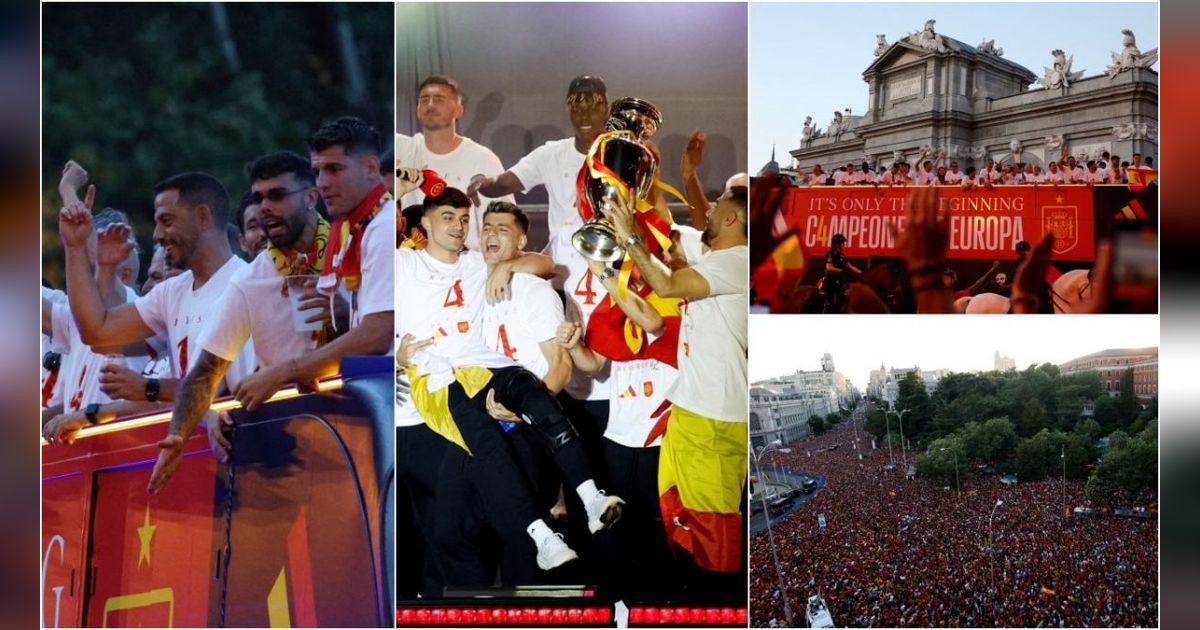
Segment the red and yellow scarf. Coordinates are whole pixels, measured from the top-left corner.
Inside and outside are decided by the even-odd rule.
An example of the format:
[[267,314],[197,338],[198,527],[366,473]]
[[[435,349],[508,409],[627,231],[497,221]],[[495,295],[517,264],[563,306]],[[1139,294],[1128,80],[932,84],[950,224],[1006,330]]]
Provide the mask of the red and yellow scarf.
[[363,236],[366,228],[372,220],[392,198],[384,184],[377,184],[348,215],[333,221],[330,232],[330,247],[333,255],[325,258],[317,290],[326,295],[331,295],[336,291],[339,280],[344,281],[348,291],[357,291],[361,281],[361,252]]
[[316,231],[312,245],[306,253],[290,249],[285,251],[268,242],[266,250],[272,261],[277,272],[282,276],[296,275],[319,274],[325,265],[327,246],[330,235],[330,223],[318,214]]

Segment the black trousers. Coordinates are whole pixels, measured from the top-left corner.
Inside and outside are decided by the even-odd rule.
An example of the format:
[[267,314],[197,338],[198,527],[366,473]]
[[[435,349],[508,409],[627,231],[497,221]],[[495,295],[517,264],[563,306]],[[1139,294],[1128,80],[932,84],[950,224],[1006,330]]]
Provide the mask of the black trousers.
[[487,392],[493,390],[496,401],[530,422],[519,430],[527,431],[531,428],[572,490],[592,476],[587,457],[572,425],[561,406],[537,377],[522,367],[495,369],[488,386],[471,398],[459,383],[451,383],[449,391],[449,409],[471,453],[469,459],[461,449],[451,448],[443,458],[439,471],[439,495],[435,534],[439,563],[448,584],[468,586],[487,585],[493,582],[488,560],[481,543],[485,538],[476,514],[481,511],[502,544],[503,584],[530,583],[533,563],[521,561],[534,558],[535,546],[525,532],[526,526],[546,513],[546,506],[538,506],[536,488],[529,471],[518,464],[519,456],[495,419],[488,415],[485,404]]
[[397,518],[396,552],[397,594],[398,599],[414,598],[419,594],[425,597],[441,597],[443,582],[431,545],[435,529],[435,503],[438,469],[449,442],[429,429],[425,424],[396,428]]
[[604,583],[614,596],[629,601],[669,601],[678,587],[678,579],[674,573],[674,563],[662,521],[657,482],[660,447],[633,448],[605,439],[604,444],[606,474],[610,490],[624,499],[626,503],[620,526],[597,535],[604,552]]

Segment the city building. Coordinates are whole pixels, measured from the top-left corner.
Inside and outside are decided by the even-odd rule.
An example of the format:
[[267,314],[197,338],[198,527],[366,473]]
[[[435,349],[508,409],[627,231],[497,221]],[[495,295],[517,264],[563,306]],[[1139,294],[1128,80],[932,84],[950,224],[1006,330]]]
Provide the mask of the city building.
[[1110,396],[1115,398],[1119,393],[1121,379],[1128,369],[1133,370],[1135,396],[1143,404],[1158,395],[1158,347],[1148,347],[1146,348],[1118,349],[1105,350],[1067,361],[1059,366],[1060,374],[1067,375],[1090,371],[1096,372],[1105,391]]
[[994,370],[1004,372],[1002,371],[1015,370],[1016,368],[1016,363],[1014,358],[1003,355],[997,350],[994,354]]
[[[1158,158],[1158,73],[1152,69],[1158,53],[1123,46],[1122,33],[1097,33],[1094,46],[1124,52],[1120,61],[1106,71],[1090,67],[1091,77],[1071,70],[1072,51],[1052,50],[1056,42],[1046,41],[1047,58],[1021,61],[1046,71],[1041,78],[1023,64],[1004,57],[999,41],[989,40],[974,46],[935,31],[932,19],[923,31],[890,43],[880,34],[874,61],[861,74],[868,87],[866,113],[856,116],[851,109],[836,113],[827,127],[809,126],[799,148],[789,151],[798,169],[808,173],[818,163],[828,172],[847,163],[867,163],[880,171],[899,161],[914,162],[924,146],[944,151],[948,161],[981,168],[988,157],[1000,162],[1022,162],[1044,167],[1066,152],[1082,160],[1097,159],[1104,150],[1127,159],[1135,152]],[[1125,41],[1133,43],[1132,32]]]
[[857,388],[836,369],[831,355],[827,352],[821,357],[821,371],[798,371],[790,375],[770,379],[752,384],[750,392],[750,431],[752,444],[756,446],[764,445],[777,439],[786,444],[811,434],[808,419],[813,415],[825,416],[853,406],[861,396]]

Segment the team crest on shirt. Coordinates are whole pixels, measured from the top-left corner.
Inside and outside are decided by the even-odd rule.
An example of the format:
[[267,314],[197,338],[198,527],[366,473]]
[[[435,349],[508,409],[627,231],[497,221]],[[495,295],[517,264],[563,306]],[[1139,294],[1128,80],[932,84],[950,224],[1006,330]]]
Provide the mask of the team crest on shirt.
[[469,331],[469,321],[459,321],[457,324],[458,331],[464,334]]

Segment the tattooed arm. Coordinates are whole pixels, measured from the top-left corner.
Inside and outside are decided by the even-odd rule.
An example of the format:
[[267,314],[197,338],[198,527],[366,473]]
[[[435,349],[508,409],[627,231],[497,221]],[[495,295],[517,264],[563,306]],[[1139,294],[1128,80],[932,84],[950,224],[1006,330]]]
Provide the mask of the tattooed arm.
[[148,492],[157,495],[181,463],[183,446],[187,438],[205,416],[211,404],[216,390],[231,362],[202,350],[195,364],[189,371],[177,390],[175,404],[167,435],[158,445],[160,452],[149,483]]

